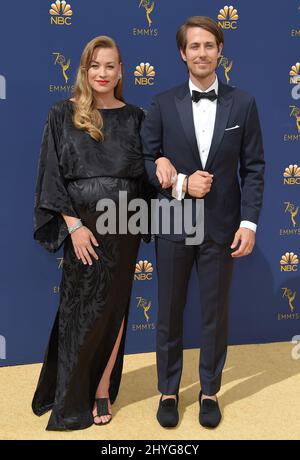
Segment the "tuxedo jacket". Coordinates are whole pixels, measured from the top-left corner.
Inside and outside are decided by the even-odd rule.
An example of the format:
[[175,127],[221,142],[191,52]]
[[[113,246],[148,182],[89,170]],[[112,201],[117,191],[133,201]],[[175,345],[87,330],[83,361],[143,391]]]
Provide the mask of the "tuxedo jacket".
[[[224,84],[219,79],[217,106],[214,130],[210,149],[205,168],[201,163],[195,132],[191,96],[188,82],[160,94],[155,97],[143,123],[141,134],[143,145],[146,172],[149,182],[155,187],[159,201],[163,198],[172,199],[172,188],[162,189],[156,175],[156,167],[155,160],[162,156],[167,157],[179,173],[190,175],[197,170],[204,170],[214,175],[211,190],[204,198],[204,235],[221,244],[231,243],[234,235],[242,220],[247,220],[257,224],[262,204],[263,190],[264,161],[262,136],[255,99],[245,92]],[[184,231],[179,235],[172,232],[168,235],[157,235],[172,240],[182,240],[187,236]],[[184,200],[192,198],[186,193]]]

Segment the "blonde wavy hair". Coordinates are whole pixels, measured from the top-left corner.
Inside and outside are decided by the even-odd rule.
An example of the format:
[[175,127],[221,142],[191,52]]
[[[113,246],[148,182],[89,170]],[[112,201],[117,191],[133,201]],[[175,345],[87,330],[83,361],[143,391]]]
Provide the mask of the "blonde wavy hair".
[[[74,106],[73,122],[76,128],[86,131],[91,137],[97,141],[104,140],[103,130],[103,120],[99,110],[95,106],[95,102],[92,90],[88,82],[88,72],[94,51],[96,47],[105,48],[113,48],[117,50],[120,64],[122,62],[120,50],[114,40],[107,36],[98,36],[87,43],[82,53],[80,60],[80,65],[76,77],[73,94]],[[122,78],[120,78],[117,85],[114,90],[114,94],[117,99],[124,102],[123,95],[123,64],[121,67]]]

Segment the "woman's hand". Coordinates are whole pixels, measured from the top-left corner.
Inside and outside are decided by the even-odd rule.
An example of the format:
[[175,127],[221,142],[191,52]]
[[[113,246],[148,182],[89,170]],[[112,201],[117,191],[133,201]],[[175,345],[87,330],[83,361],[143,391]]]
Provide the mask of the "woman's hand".
[[168,159],[164,157],[161,157],[155,161],[157,167],[156,171],[156,175],[163,189],[164,188],[168,188],[170,187],[176,182],[177,178],[177,172],[175,168],[172,164]]
[[87,264],[92,265],[92,261],[91,256],[93,256],[95,260],[98,260],[99,258],[94,249],[92,245],[99,246],[98,242],[91,231],[87,227],[83,226],[76,230],[71,234],[71,238],[73,243],[74,250],[76,255],[79,260],[82,260],[83,264]]

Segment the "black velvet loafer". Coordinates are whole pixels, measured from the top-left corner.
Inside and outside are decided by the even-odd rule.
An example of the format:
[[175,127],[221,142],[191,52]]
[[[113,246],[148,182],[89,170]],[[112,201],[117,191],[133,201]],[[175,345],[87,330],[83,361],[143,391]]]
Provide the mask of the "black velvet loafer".
[[219,401],[214,401],[210,399],[203,399],[201,403],[202,391],[200,391],[199,398],[200,411],[199,414],[199,422],[203,427],[210,428],[216,428],[220,422],[222,417],[218,402]]
[[172,398],[168,398],[163,401],[161,396],[157,413],[157,419],[161,426],[165,428],[172,428],[177,426],[179,420],[178,407],[179,396],[176,394],[176,399]]

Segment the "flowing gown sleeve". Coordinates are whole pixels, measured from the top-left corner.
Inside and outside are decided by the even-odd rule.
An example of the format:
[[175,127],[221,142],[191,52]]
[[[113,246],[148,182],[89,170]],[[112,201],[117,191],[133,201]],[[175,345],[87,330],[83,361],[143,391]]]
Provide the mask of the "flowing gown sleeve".
[[[151,199],[154,199],[156,197],[157,193],[155,189],[148,180],[145,169],[144,170],[143,175],[139,179],[139,197],[146,201],[148,210],[148,232],[145,234],[141,234],[142,238],[145,243],[149,243],[151,240]],[[139,113],[139,131],[141,131],[142,125],[145,119],[145,113],[142,109]]]
[[50,252],[54,252],[58,250],[68,235],[67,227],[61,213],[69,216],[78,217],[74,210],[66,188],[66,184],[62,174],[59,162],[60,154],[60,142],[62,127],[62,120],[61,107],[55,106],[50,109],[44,130],[40,152],[40,154],[35,195],[34,218],[34,239]]

